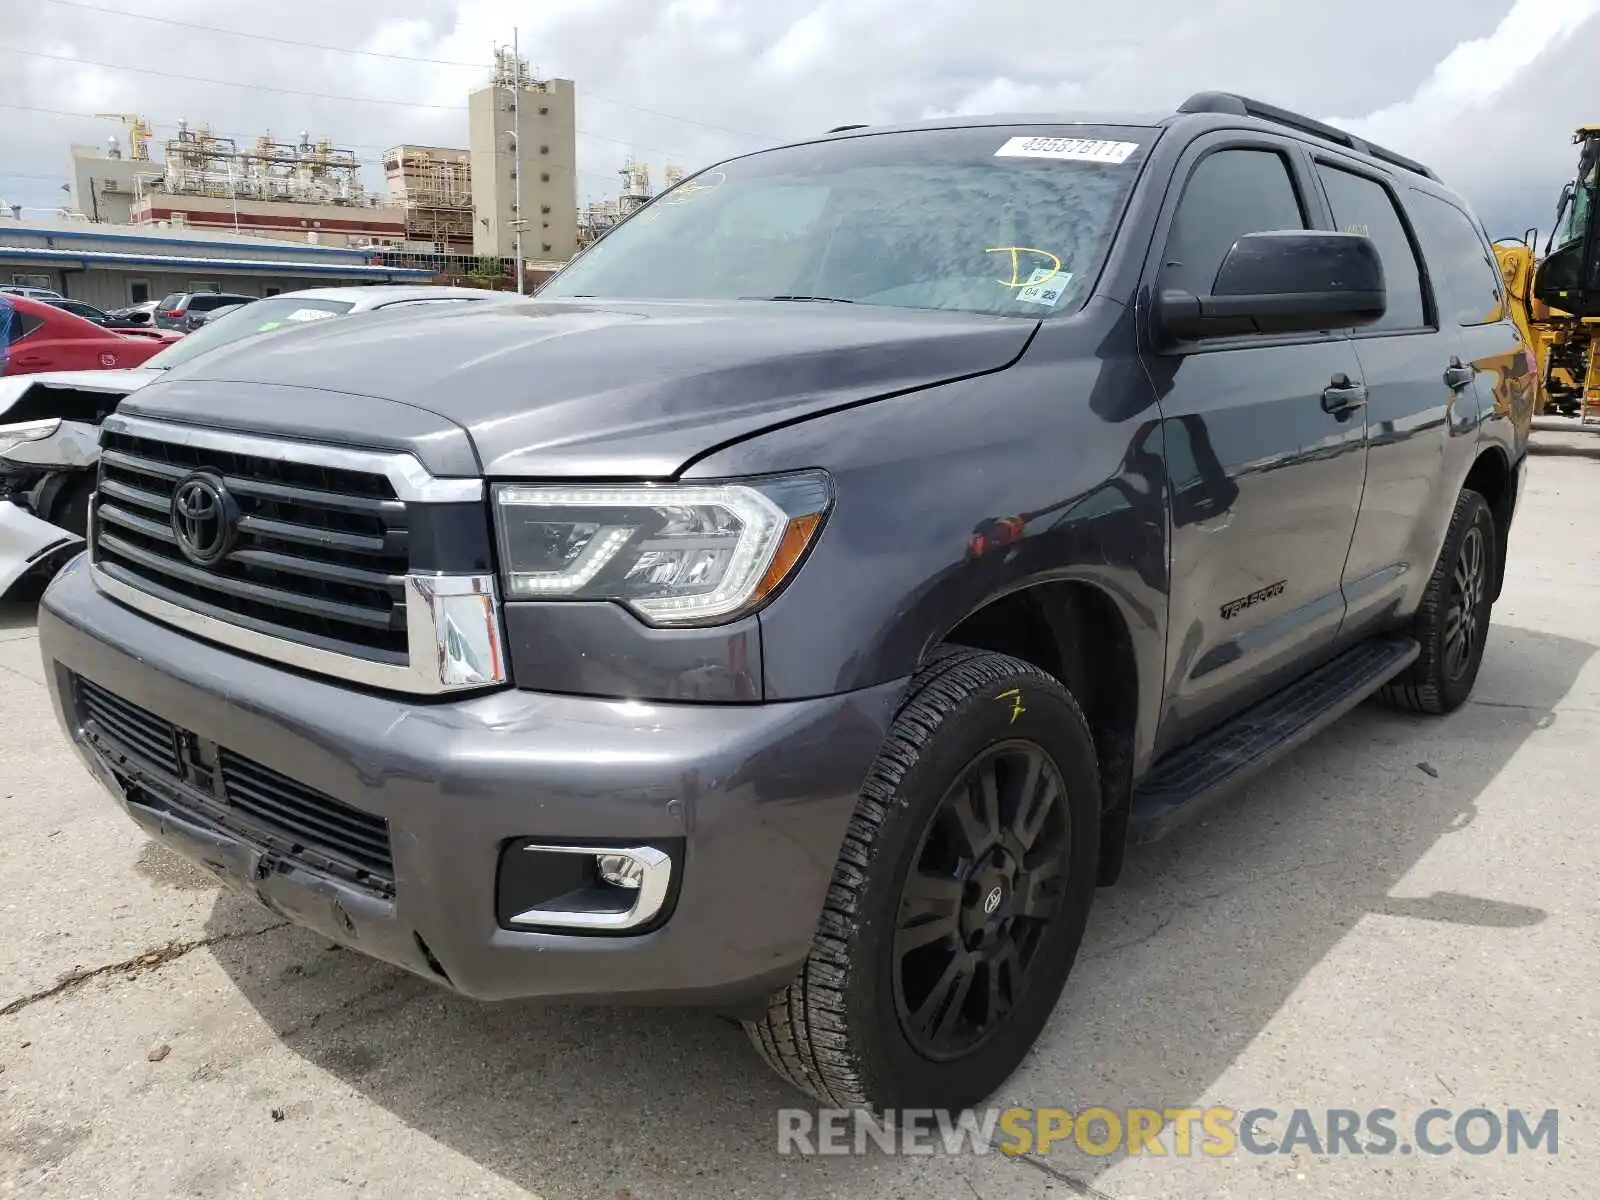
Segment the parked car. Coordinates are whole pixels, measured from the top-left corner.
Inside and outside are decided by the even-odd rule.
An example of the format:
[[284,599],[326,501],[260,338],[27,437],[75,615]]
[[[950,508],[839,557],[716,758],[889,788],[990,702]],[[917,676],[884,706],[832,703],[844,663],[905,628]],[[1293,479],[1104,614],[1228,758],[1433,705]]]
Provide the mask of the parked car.
[[439,305],[516,299],[513,293],[427,285],[309,288],[222,311],[212,309],[206,324],[186,337],[164,332],[168,346],[133,369],[33,374],[14,381],[0,379],[0,494],[39,520],[33,541],[17,535],[9,544],[0,538],[0,596],[10,584],[10,567],[58,533],[44,526],[55,524],[82,538],[98,460],[99,425],[121,400],[172,369],[220,347],[245,338],[299,328],[324,319],[426,304]]
[[148,320],[141,321],[123,318],[78,300],[67,298],[45,299],[44,302],[64,311],[69,312],[104,328],[149,328],[150,324]]
[[1231,94],[1205,93],[1163,119],[1116,122],[973,117],[845,131],[724,161],[663,192],[522,302],[343,322],[203,354],[127,399],[105,423],[89,552],[59,572],[42,599],[38,636],[59,722],[116,801],[152,836],[317,934],[474,998],[547,996],[714,1005],[740,1016],[761,1055],[824,1106],[960,1109],[982,1102],[1017,1067],[1058,1004],[1099,886],[1115,882],[1129,841],[1161,836],[1370,696],[1428,715],[1463,705],[1478,673],[1525,474],[1535,375],[1481,224],[1426,166],[1311,119]]
[[258,298],[237,294],[218,292],[171,293],[160,301],[155,310],[155,324],[160,328],[185,330],[193,326],[186,326],[185,322],[189,317],[221,307],[249,303]]
[[0,292],[9,295],[44,300],[52,300],[62,298],[58,292],[52,290],[18,285],[0,285]]
[[154,325],[154,313],[159,301],[153,300],[109,310],[109,315],[131,327],[147,327]]
[[186,331],[190,331],[232,313],[245,306],[241,305],[227,305],[206,311],[190,314],[182,324]]
[[133,367],[144,362],[173,341],[173,335],[150,330],[109,330],[60,306],[60,302],[12,295],[7,298],[15,313],[11,325],[8,357],[0,368],[0,374],[9,377],[33,373]]

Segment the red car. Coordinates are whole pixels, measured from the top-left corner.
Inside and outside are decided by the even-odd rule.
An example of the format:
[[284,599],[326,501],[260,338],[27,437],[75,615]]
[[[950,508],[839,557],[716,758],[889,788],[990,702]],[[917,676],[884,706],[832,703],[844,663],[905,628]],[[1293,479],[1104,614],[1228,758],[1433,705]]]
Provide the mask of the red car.
[[121,369],[137,366],[183,335],[173,331],[149,329],[111,330],[52,305],[22,296],[7,295],[4,299],[14,309],[6,354],[0,357],[0,375],[7,376],[52,371]]

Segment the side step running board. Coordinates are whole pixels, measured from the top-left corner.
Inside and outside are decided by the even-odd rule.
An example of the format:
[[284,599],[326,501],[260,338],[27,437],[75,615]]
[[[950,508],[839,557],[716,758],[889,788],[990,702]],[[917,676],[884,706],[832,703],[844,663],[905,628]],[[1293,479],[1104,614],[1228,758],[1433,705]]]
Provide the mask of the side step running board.
[[1410,637],[1394,636],[1371,640],[1353,648],[1242,713],[1195,742],[1160,760],[1134,790],[1129,832],[1136,842],[1147,843],[1161,838],[1202,811],[1208,804],[1241,784],[1351,710],[1408,667],[1420,653],[1420,646]]

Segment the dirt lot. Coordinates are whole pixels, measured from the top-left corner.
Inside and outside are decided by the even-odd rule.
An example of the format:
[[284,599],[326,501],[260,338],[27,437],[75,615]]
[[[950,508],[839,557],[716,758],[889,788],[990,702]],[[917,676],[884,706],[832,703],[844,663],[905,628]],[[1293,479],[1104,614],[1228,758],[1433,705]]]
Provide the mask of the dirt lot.
[[1045,1155],[779,1156],[776,1109],[799,1103],[758,1065],[737,1029],[706,1014],[474,1004],[293,929],[145,840],[100,792],[67,748],[47,711],[29,605],[9,606],[0,636],[0,1193],[59,1197],[670,1196],[999,1198],[1016,1196],[1434,1198],[1592,1196],[1600,1146],[1600,786],[1600,433],[1543,433],[1475,701],[1441,722],[1364,707],[1198,825],[1133,858],[1123,885],[1102,893],[1080,964],[1040,1047],[995,1103],[1054,1107],[1292,1109],[1395,1109],[1402,1143],[1423,1111],[1468,1109],[1559,1111],[1559,1148],[1487,1153],[1087,1157],[1067,1140]]

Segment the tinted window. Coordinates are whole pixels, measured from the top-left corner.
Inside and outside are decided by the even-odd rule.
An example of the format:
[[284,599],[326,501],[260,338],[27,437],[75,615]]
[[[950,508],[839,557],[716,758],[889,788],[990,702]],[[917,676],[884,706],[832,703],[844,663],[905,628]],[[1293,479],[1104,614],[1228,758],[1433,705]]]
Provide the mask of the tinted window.
[[1222,261],[1235,242],[1247,233],[1306,228],[1303,213],[1285,161],[1278,153],[1268,150],[1234,149],[1215,152],[1204,158],[1189,177],[1169,233],[1160,285],[1164,289],[1178,289],[1196,295],[1209,295]]
[[29,335],[42,326],[42,319],[34,315],[13,311],[11,315],[8,342],[14,343]]
[[185,294],[179,293],[173,293],[166,296],[161,300],[158,306],[163,312],[177,308],[183,299]]
[[1391,195],[1383,185],[1374,180],[1320,163],[1317,169],[1339,231],[1366,235],[1375,243],[1383,265],[1387,292],[1387,311],[1382,319],[1357,331],[1416,329],[1428,325],[1418,264],[1415,251]]
[[959,310],[1034,318],[1074,309],[1087,293],[1152,134],[1146,129],[1078,126],[1062,129],[963,128],[851,137],[777,149],[729,161],[668,191],[595,243],[540,290],[541,298],[575,297],[733,300],[817,298],[902,308]]
[[206,312],[234,301],[217,294],[191,296],[188,306],[188,311],[195,312]]
[[1471,218],[1453,204],[1426,193],[1413,192],[1419,228],[1434,277],[1442,290],[1441,305],[1445,319],[1464,325],[1483,324],[1502,319],[1505,315],[1502,276],[1492,253]]

